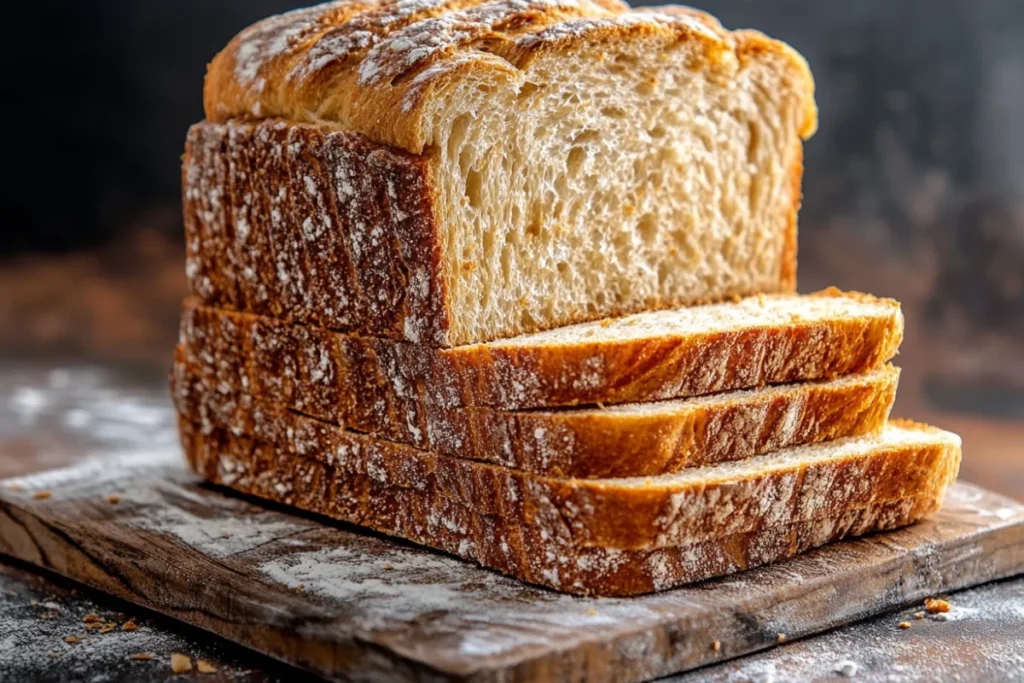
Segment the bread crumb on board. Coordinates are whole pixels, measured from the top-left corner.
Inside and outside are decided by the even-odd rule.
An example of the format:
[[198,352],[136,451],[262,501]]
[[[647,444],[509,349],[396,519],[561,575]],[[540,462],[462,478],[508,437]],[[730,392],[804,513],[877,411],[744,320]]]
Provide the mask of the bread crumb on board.
[[778,633],[776,641],[777,643],[781,644],[786,642],[787,638],[786,634],[782,633]]
[[947,600],[936,598],[928,598],[924,602],[926,612],[933,614],[942,613],[949,613],[951,606]]
[[899,622],[898,627],[905,630],[911,628],[912,624],[908,621],[903,621]]
[[198,673],[203,674],[210,674],[217,673],[218,669],[214,665],[204,660],[199,659],[196,663],[196,669]]
[[717,653],[721,651],[721,643],[719,640],[715,640],[712,645],[712,650]]
[[136,653],[138,654],[131,655],[130,659],[134,661],[149,661],[153,659],[154,655],[150,653]]
[[125,623],[120,627],[124,631],[137,631],[138,627],[133,618]]
[[86,614],[82,619],[83,624],[99,623],[103,621],[98,615],[94,614]]
[[173,673],[178,674],[185,673],[191,671],[193,667],[191,659],[186,655],[178,653],[172,653],[170,660],[170,666]]
[[64,642],[71,644],[76,644],[81,642],[81,640],[78,636],[70,635],[64,638]]
[[53,494],[49,491],[38,491],[33,494],[33,498],[37,500],[44,500],[52,498]]
[[121,498],[115,495],[111,495],[106,498],[108,504],[112,505],[116,505],[121,502]]

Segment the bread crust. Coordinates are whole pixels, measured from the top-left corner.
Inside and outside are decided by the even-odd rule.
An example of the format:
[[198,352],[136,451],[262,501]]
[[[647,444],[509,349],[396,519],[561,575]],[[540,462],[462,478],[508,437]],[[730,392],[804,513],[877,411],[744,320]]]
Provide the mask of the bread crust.
[[751,30],[728,32],[709,14],[684,8],[661,7],[633,10],[617,0],[559,0],[552,2],[482,2],[478,0],[423,0],[403,5],[396,2],[334,2],[269,18],[242,31],[210,64],[203,91],[207,120],[222,122],[235,118],[280,118],[295,122],[325,122],[367,135],[372,140],[420,154],[426,145],[426,122],[450,82],[471,77],[514,78],[542,53],[595,53],[611,42],[638,41],[692,50],[697,61],[693,67],[719,71],[726,78],[751,60],[770,60],[786,73],[794,95],[801,98],[803,115],[798,131],[806,139],[817,126],[813,79],[805,60],[789,46]]
[[[634,595],[660,590],[777,561],[838,539],[907,525],[940,508],[944,487],[937,472],[932,485],[915,491],[913,495],[882,502],[879,497],[861,506],[834,506],[824,515],[783,524],[754,524],[731,534],[724,530],[687,544],[645,549],[624,549],[611,544],[580,545],[573,540],[570,522],[558,522],[550,506],[542,501],[529,518],[491,513],[478,505],[477,492],[452,492],[450,483],[433,476],[411,482],[414,486],[395,485],[377,469],[365,474],[352,473],[339,463],[331,465],[218,429],[203,430],[182,418],[180,425],[186,456],[192,468],[205,479],[247,493],[401,537],[448,552],[535,584],[575,594]],[[378,465],[391,470],[394,464],[383,460]]]
[[[252,358],[220,338],[205,337],[206,360],[178,346],[170,390],[179,404],[188,404],[187,394],[234,400],[247,393],[254,402],[276,404],[336,425],[448,455],[472,459],[554,477],[599,478],[659,475],[691,467],[741,459],[794,446],[877,432],[886,423],[895,397],[900,372],[891,365],[865,375],[835,381],[809,382],[763,391],[729,393],[716,398],[667,404],[642,404],[648,410],[616,410],[607,408],[506,411],[485,407],[440,407],[384,382],[383,388],[345,391],[335,363],[321,363],[320,354],[329,340],[311,341],[309,328],[294,330],[304,336],[297,365],[317,372],[299,372],[293,391],[284,392],[279,381],[267,382],[269,369],[251,369]],[[369,396],[387,395],[382,411],[359,407]]]

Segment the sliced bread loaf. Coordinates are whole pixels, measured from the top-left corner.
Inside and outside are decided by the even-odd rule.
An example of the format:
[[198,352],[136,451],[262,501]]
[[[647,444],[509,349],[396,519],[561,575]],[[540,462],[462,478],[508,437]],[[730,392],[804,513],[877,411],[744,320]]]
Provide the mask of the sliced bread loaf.
[[[444,408],[428,404],[422,406],[426,429],[410,435],[407,424],[388,421],[376,436],[451,455],[557,477],[588,478],[659,475],[690,467],[745,458],[793,446],[876,432],[886,423],[896,394],[900,370],[889,365],[869,373],[828,380],[773,386],[686,399],[574,409],[569,408],[526,411],[503,411],[485,407]],[[280,404],[280,396],[246,394],[238,385],[216,383],[217,357],[204,361],[190,358],[179,346],[170,385],[177,405],[189,405],[193,396],[219,401],[230,407],[263,402],[298,411],[295,405]],[[364,432],[366,425],[352,424],[339,405],[327,421]]]
[[942,489],[955,478],[961,453],[957,436],[917,425],[891,424],[879,433],[793,448],[740,461],[687,469],[659,476],[612,479],[561,479],[434,453],[347,430],[269,404],[225,401],[218,395],[179,395],[178,411],[188,422],[200,425],[205,432],[221,429],[275,446],[282,454],[318,459],[352,473],[376,478],[390,486],[417,490],[429,486],[482,514],[495,515],[524,524],[541,524],[551,536],[566,533],[574,545],[642,549],[694,543],[711,536],[744,532],[759,524],[785,524],[831,514],[832,510],[858,507],[915,496],[925,491]]
[[240,387],[255,396],[272,396],[278,402],[323,419],[341,421],[365,432],[384,433],[391,425],[404,425],[408,434],[400,440],[414,442],[428,432],[424,404],[447,408],[481,406],[510,410],[582,405],[645,402],[869,372],[893,357],[902,339],[903,319],[898,302],[829,289],[819,294],[758,296],[732,302],[650,312],[487,343],[442,350],[418,345],[337,333],[320,328],[286,324],[272,318],[217,310],[190,298],[184,304],[180,340],[188,355],[215,371],[212,381],[227,388]]
[[[776,561],[841,538],[907,525],[938,509],[947,486],[954,478],[959,460],[959,442],[954,435],[914,425],[893,425],[879,436],[805,448],[743,464],[696,469],[683,476],[599,482],[533,479],[499,468],[465,464],[461,473],[441,465],[396,461],[377,449],[320,451],[299,457],[286,446],[240,436],[218,428],[204,429],[184,417],[179,421],[188,461],[196,472],[214,483],[428,545],[534,583],[579,594],[630,595],[659,590]],[[632,515],[660,507],[657,521],[643,513],[639,529]],[[654,541],[653,532],[675,542],[639,544],[638,540]]]
[[802,143],[817,127],[812,78],[805,61],[791,47],[753,31],[728,32],[706,13],[675,7],[634,10],[616,0],[495,1],[463,0],[333,2],[267,19],[240,33],[211,63],[205,87],[206,118],[188,136],[183,172],[190,281],[207,302],[369,334],[445,347],[488,340],[624,313],[762,292],[793,291],[796,266],[796,216],[801,197]]

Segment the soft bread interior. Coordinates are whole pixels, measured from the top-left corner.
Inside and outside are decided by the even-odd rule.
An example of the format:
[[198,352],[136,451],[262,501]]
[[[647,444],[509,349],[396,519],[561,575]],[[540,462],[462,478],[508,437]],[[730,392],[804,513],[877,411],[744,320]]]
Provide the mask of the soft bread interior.
[[438,102],[428,140],[438,168],[442,225],[451,227],[442,236],[454,337],[484,339],[506,336],[509,330],[543,329],[579,320],[675,304],[792,288],[786,262],[791,253],[801,165],[800,130],[804,122],[806,101],[795,94],[793,67],[770,58],[742,60],[728,51],[714,69],[706,67],[699,42],[680,43],[659,37],[576,47],[542,55],[514,74],[484,70],[480,76],[463,76]]

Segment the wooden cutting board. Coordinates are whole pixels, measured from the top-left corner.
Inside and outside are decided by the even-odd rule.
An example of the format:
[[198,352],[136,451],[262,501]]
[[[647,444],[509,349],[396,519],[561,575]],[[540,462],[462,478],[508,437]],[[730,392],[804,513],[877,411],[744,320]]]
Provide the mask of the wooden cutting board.
[[327,677],[358,679],[513,681],[537,680],[638,681],[670,674],[771,646],[781,638],[801,637],[941,593],[1024,572],[1024,505],[964,483],[953,487],[944,511],[931,520],[907,529],[834,545],[781,564],[679,590],[632,599],[589,599],[564,596],[532,587],[445,555],[314,517],[297,515],[203,485],[185,471],[176,452],[164,449],[86,461],[73,467],[0,483],[0,551],[193,624]]

